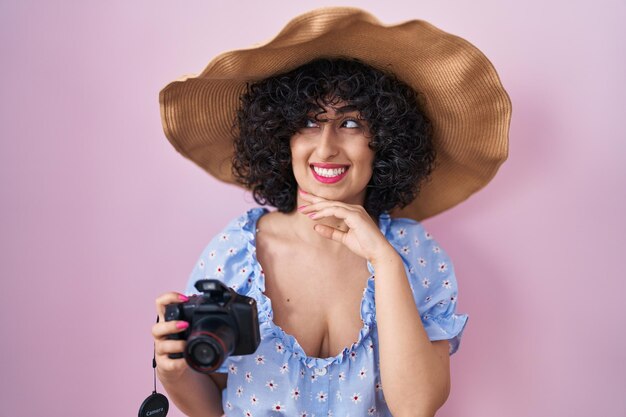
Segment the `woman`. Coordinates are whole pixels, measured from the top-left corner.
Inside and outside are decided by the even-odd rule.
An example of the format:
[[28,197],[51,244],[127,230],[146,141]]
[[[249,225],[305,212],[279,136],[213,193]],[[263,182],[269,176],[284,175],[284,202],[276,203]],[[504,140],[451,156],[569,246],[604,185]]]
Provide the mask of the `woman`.
[[[191,90],[165,91],[161,95],[165,132],[177,149],[219,178],[239,183],[252,191],[257,203],[274,205],[276,212],[257,207],[236,218],[205,248],[191,274],[186,291],[190,294],[197,279],[218,278],[240,293],[257,300],[262,341],[255,354],[228,358],[217,372],[208,376],[191,371],[183,360],[167,357],[184,349],[184,341],[166,340],[167,335],[184,330],[189,324],[181,321],[162,322],[153,326],[159,378],[178,407],[189,415],[304,415],[406,415],[433,416],[447,398],[450,389],[449,356],[457,350],[468,316],[455,314],[457,288],[451,262],[436,242],[417,221],[459,202],[477,188],[471,183],[463,196],[449,182],[444,189],[453,195],[419,203],[436,160],[444,164],[449,156],[440,134],[445,126],[436,108],[451,109],[458,100],[463,108],[477,95],[463,92],[448,102],[420,104],[419,89],[384,70],[385,55],[396,55],[388,61],[399,73],[401,60],[390,46],[400,47],[404,30],[382,26],[371,16],[354,9],[335,8],[315,11],[295,19],[268,45],[218,56],[200,77],[184,81]],[[242,72],[250,71],[250,62],[257,62],[257,77],[249,77],[238,107],[233,142],[222,140],[225,125],[198,113],[202,111],[225,120],[233,116],[232,97],[241,94],[240,76],[225,73],[237,62]],[[510,107],[494,111],[509,99],[493,79],[489,85],[498,91],[481,100],[479,108],[461,115],[468,117],[472,111],[486,113],[499,129],[508,124]],[[504,157],[491,149],[503,134],[484,132],[489,124],[474,125],[465,139],[470,140],[481,129],[487,151],[476,158],[477,141],[471,143],[476,165],[491,163],[491,176]],[[184,295],[170,292],[156,299],[161,318],[165,305],[187,300]],[[198,97],[175,117],[171,97]],[[234,152],[215,152],[212,141],[234,143]],[[391,218],[388,211],[403,209],[411,218]],[[217,86],[231,86],[232,92],[216,99]],[[224,160],[231,161],[233,177],[224,174]],[[452,83],[439,89],[452,91],[464,85]],[[389,45],[372,46],[372,40],[388,39]],[[482,72],[482,76],[494,70],[482,61]],[[424,40],[429,47],[446,36]],[[195,147],[187,142],[200,130],[205,134],[196,134]],[[475,48],[463,43],[462,48],[475,54]],[[282,50],[282,62],[271,55]],[[430,34],[434,28],[417,23]],[[482,172],[482,185],[491,178]],[[446,171],[458,174],[462,167]],[[416,48],[412,38],[407,48]],[[426,94],[427,101],[438,96]],[[271,71],[266,66],[278,62]],[[429,78],[436,85],[436,74]]]

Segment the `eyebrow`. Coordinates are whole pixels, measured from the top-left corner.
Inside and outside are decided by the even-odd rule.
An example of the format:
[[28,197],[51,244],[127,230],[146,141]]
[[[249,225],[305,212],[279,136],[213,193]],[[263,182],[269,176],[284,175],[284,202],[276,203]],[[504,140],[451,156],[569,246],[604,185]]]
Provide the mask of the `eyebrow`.
[[[360,114],[360,113],[355,105],[350,104],[337,108],[332,108],[334,109],[336,114],[345,115],[343,114],[355,112]],[[317,110],[311,109],[311,113],[316,116],[316,117],[324,114],[328,114],[328,111],[324,108],[322,108],[318,107]]]

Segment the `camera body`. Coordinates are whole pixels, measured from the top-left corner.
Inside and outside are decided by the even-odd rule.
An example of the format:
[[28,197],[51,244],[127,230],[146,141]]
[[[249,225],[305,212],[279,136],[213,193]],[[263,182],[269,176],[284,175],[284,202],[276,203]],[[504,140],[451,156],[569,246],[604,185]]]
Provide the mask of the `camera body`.
[[187,341],[184,353],[170,354],[169,357],[173,359],[184,357],[191,368],[201,373],[210,373],[219,368],[227,357],[233,355],[244,355],[254,353],[260,343],[260,334],[256,302],[253,298],[241,295],[229,288],[216,278],[196,281],[195,287],[201,294],[190,296],[187,302],[166,305],[165,321],[180,320],[189,322],[189,327],[182,332],[169,335],[168,339]]

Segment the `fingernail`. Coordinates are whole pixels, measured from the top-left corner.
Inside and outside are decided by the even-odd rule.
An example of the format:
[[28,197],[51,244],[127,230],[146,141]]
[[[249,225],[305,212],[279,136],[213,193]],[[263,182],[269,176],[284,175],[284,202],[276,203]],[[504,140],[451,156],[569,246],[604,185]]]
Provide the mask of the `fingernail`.
[[299,206],[298,209],[299,210],[303,209],[304,208],[308,206],[306,205],[301,205],[303,206]]
[[179,293],[178,297],[180,301],[186,302],[190,299],[187,296],[180,294]]
[[318,213],[316,212],[312,212],[314,213],[310,213],[308,216],[311,218],[312,218]]
[[186,329],[189,325],[189,323],[187,322],[181,321],[176,323],[176,328],[181,329]]
[[304,194],[309,194],[307,192],[302,189],[299,190],[299,191]]

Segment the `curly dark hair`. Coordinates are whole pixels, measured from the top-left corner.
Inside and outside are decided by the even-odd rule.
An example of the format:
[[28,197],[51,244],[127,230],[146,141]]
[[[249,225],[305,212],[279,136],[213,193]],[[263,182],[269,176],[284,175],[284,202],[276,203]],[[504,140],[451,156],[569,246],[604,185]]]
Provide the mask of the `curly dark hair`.
[[313,112],[318,115],[325,112],[324,108],[340,100],[349,104],[368,124],[371,137],[369,147],[375,152],[372,177],[367,186],[364,207],[369,214],[376,218],[383,212],[397,207],[403,208],[417,197],[421,184],[430,177],[436,156],[433,144],[431,123],[421,109],[418,100],[418,93],[391,74],[383,72],[353,58],[322,58],[314,60],[291,71],[248,84],[240,99],[241,103],[235,124],[236,137],[234,142],[233,171],[236,181],[252,191],[254,200],[261,205],[270,204],[283,213],[294,211],[296,203],[297,185],[291,164],[290,138],[304,127],[308,116]]

